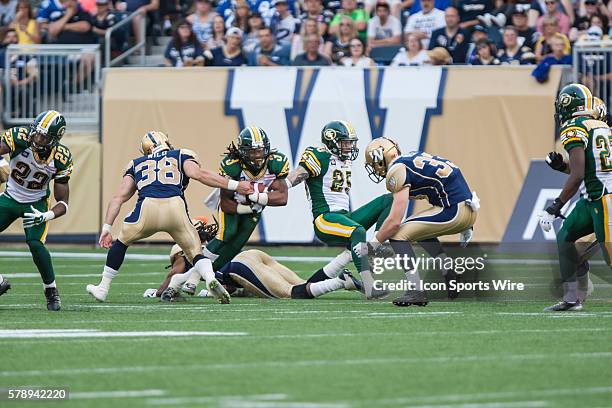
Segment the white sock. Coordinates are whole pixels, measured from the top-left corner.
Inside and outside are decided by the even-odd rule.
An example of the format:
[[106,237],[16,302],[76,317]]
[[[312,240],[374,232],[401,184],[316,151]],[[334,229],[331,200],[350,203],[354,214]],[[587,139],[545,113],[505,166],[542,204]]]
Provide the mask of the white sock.
[[104,287],[108,289],[110,286],[112,280],[118,273],[118,271],[113,269],[108,266],[104,265],[104,270],[102,275],[102,279],[99,286],[100,286]]
[[[44,289],[51,288],[56,288],[56,282],[54,281],[49,284],[44,284],[43,282],[43,285]],[[0,281],[1,283],[1,279]]]
[[334,279],[329,279],[322,281],[310,284],[309,288],[310,292],[314,297],[318,297],[324,294],[338,290],[344,288],[344,283],[341,279],[337,278],[332,278]]
[[406,280],[411,284],[410,287],[411,290],[422,290],[420,275],[418,271],[419,270],[414,269],[412,270],[406,270],[405,273]]
[[212,262],[216,261],[216,259],[220,256],[217,254],[210,252],[205,246],[203,250],[203,255],[207,258],[211,260]]
[[331,278],[335,278],[339,276],[341,272],[352,260],[351,251],[347,249],[342,252],[326,265],[323,267],[323,271],[327,276]]
[[198,273],[207,283],[207,284],[211,281],[215,279],[215,275],[212,267],[212,263],[210,259],[204,258],[198,261],[194,266],[194,268]]
[[169,284],[168,287],[170,287],[178,290],[190,277],[192,275],[197,275],[199,281],[199,274],[196,272],[194,268],[191,268],[190,270],[183,274],[177,274],[173,275]]
[[190,273],[191,271],[195,271],[195,267],[192,267],[187,273],[191,274],[190,275],[186,282],[187,283],[197,286],[200,281],[201,278],[199,273]]
[[365,270],[365,271],[360,272],[360,276],[361,276],[366,296],[367,298],[371,295],[374,283],[374,280],[370,271],[369,270]]

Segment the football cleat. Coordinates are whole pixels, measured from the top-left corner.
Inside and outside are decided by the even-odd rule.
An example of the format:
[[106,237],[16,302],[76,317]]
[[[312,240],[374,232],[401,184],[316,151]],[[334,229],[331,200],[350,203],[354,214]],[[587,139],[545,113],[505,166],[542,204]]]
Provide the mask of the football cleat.
[[7,292],[11,287],[11,285],[9,281],[5,279],[0,282],[0,296]]
[[187,282],[182,286],[181,290],[185,293],[191,296],[193,296],[195,293],[197,286],[197,285]]
[[[448,270],[445,276],[446,285],[447,289],[447,297],[452,300],[457,298],[459,294],[457,290],[457,284],[460,280],[460,275],[457,274],[454,270],[450,269],[451,270]],[[451,287],[451,282],[454,282],[454,289],[452,288]]]
[[567,311],[579,311],[583,309],[582,303],[580,301],[572,302],[560,301],[560,302],[554,305],[544,308],[543,310],[548,312]]
[[61,308],[61,302],[59,294],[57,288],[45,288],[45,291],[44,291],[47,302],[47,309],[51,311],[59,311]]
[[206,283],[207,288],[210,294],[217,299],[219,303],[224,304],[229,304],[231,299],[229,294],[220,282],[216,279],[212,279],[211,281]]
[[183,301],[185,300],[180,294],[179,290],[176,289],[171,287],[167,287],[162,293],[160,297],[160,301],[165,302],[172,302]]
[[346,269],[337,277],[344,283],[344,289],[350,291],[358,291],[362,293],[365,293],[362,283],[351,274],[351,272]]
[[390,293],[390,291],[385,289],[383,290],[378,290],[374,288],[372,288],[369,296],[366,295],[366,299],[369,300],[377,300],[386,298]]
[[90,284],[86,286],[86,289],[89,294],[93,296],[96,300],[100,302],[104,302],[106,299],[108,293],[108,289],[103,288],[99,286]]
[[393,300],[393,304],[401,307],[414,305],[423,307],[427,305],[428,303],[426,296],[425,291],[411,290],[407,290],[405,294]]

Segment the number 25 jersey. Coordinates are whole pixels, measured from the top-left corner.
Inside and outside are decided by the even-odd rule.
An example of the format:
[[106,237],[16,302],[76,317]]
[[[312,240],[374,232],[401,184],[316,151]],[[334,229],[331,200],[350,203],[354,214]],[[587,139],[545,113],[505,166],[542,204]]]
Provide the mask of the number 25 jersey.
[[132,177],[136,184],[139,196],[139,202],[146,198],[155,198],[184,197],[184,191],[188,184],[189,179],[184,173],[183,166],[186,161],[192,160],[198,163],[197,157],[194,152],[184,149],[176,150],[168,150],[155,153],[132,160],[128,165],[124,175]]

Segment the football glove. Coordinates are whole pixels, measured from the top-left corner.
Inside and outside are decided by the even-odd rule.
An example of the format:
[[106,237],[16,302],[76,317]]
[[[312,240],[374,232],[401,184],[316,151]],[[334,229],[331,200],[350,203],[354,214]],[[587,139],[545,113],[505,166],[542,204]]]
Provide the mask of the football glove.
[[559,198],[556,198],[553,203],[542,212],[540,213],[539,218],[539,222],[541,227],[544,232],[549,232],[552,228],[552,224],[557,217],[565,218],[561,214],[561,209],[564,205]]
[[260,204],[252,204],[250,205],[253,214],[260,214],[263,210],[266,207]]
[[567,162],[566,164],[563,158],[563,155],[557,152],[553,151],[548,153],[545,159],[546,163],[550,167],[554,170],[562,172],[565,172],[567,168]]
[[55,213],[50,210],[46,212],[41,212],[32,206],[31,207],[32,213],[28,212],[24,214],[23,219],[23,228],[30,228],[37,225],[44,223],[55,218]]
[[154,298],[156,297],[157,289],[153,288],[149,288],[148,290],[147,288],[143,294],[144,299],[145,298]]
[[360,258],[368,255],[368,247],[367,243],[363,242],[360,242],[353,246],[353,252]]

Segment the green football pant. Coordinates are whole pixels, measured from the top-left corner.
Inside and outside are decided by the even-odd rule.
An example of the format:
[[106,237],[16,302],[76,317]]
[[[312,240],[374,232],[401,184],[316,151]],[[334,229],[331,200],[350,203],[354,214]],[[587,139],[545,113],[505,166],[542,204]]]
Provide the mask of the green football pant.
[[315,218],[314,223],[315,235],[323,242],[329,244],[341,244],[347,246],[351,251],[353,261],[358,271],[363,271],[368,269],[368,261],[367,256],[359,258],[353,249],[357,244],[366,242],[366,231],[375,224],[379,228],[382,224],[388,215],[392,204],[392,194],[386,194],[375,199],[352,212],[341,211],[322,214]]
[[572,282],[576,280],[576,273],[580,257],[574,243],[579,239],[594,232],[597,240],[600,244],[603,250],[605,260],[609,265],[612,258],[611,234],[612,194],[609,194],[596,201],[590,201],[584,198],[580,199],[566,219],[557,235],[557,243],[559,254],[560,271],[563,282]]
[[[24,229],[27,244],[43,281],[46,285],[52,283],[55,279],[55,277],[50,254],[44,244],[48,230],[48,222],[47,222],[28,228]],[[0,195],[0,232],[4,231],[15,221],[23,217],[25,212],[31,212],[31,206],[42,212],[48,211],[48,203],[47,199],[43,199],[37,202],[22,204],[16,201],[5,193]]]
[[205,248],[217,257],[213,262],[213,269],[217,271],[234,258],[242,249],[249,239],[258,224],[260,218],[260,214],[226,214],[219,210],[219,231],[216,237]]

